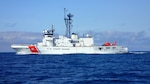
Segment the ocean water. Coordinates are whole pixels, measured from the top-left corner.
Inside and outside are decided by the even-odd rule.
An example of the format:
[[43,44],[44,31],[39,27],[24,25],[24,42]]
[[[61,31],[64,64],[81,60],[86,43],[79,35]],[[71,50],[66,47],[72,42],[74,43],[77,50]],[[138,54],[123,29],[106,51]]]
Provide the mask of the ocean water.
[[73,55],[17,55],[14,53],[0,53],[0,84],[150,84],[150,52],[132,52],[129,54],[121,54],[113,55],[115,54],[107,55],[87,55],[81,54]]

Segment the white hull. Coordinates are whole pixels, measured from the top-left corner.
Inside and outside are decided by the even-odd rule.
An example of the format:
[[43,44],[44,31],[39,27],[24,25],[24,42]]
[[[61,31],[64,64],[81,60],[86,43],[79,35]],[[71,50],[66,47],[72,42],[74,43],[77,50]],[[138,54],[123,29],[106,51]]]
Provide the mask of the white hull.
[[33,45],[31,46],[35,46],[36,51],[34,51],[34,49],[28,47],[32,45],[27,46],[29,45],[13,45],[11,46],[14,50],[15,48],[16,53],[19,54],[119,54],[128,53],[128,49],[121,46],[101,46],[85,47],[49,47],[45,46],[45,47],[43,46],[39,46]]

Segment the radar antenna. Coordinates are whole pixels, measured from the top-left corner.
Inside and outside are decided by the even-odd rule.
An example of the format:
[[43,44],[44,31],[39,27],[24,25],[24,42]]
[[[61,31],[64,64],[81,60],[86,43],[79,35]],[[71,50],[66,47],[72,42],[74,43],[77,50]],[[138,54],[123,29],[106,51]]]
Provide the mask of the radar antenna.
[[73,26],[72,23],[73,20],[72,19],[73,16],[70,12],[67,16],[66,18],[66,11],[67,11],[65,7],[64,9],[64,17],[66,28],[66,37],[69,37],[70,39],[71,35],[71,27]]

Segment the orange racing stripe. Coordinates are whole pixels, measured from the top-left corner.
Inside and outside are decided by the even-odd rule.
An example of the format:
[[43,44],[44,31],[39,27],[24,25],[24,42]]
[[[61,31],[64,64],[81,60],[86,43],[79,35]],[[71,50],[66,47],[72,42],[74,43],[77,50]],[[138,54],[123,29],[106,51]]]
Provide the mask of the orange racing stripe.
[[29,45],[28,47],[32,53],[38,53],[39,52],[37,48],[35,48],[37,47],[33,45]]

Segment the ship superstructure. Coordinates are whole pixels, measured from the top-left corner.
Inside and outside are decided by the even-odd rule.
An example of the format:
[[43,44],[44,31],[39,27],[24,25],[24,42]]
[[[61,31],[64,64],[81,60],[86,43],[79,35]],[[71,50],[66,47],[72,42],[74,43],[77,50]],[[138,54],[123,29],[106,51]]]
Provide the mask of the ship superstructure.
[[104,45],[100,46],[96,46],[94,45],[94,41],[93,37],[92,37],[87,34],[86,36],[82,37],[78,37],[78,34],[74,33],[71,34],[72,20],[73,15],[70,13],[66,16],[69,18],[64,18],[66,26],[66,35],[64,36],[61,35],[57,37],[54,37],[54,29],[52,24],[52,28],[49,30],[44,30],[43,33],[43,37],[42,42],[38,42],[37,44],[29,45],[31,44],[23,45],[14,44],[10,46],[15,50],[17,54],[117,54],[128,53],[128,48],[121,46],[116,46],[116,42],[113,44],[106,42]]

